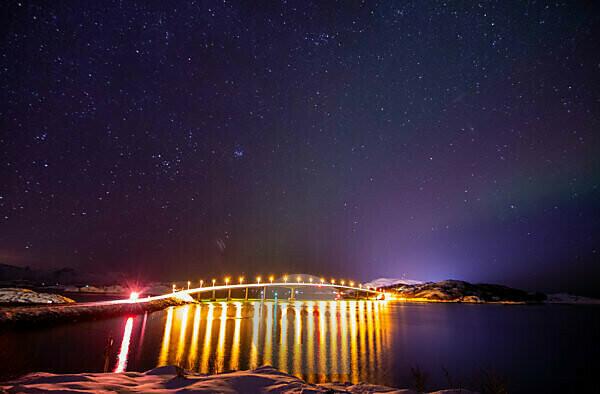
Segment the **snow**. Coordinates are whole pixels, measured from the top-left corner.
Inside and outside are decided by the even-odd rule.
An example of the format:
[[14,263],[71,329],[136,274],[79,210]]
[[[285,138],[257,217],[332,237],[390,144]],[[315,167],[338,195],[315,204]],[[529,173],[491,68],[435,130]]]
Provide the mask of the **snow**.
[[565,304],[600,304],[600,299],[588,298],[565,293],[557,293],[555,294],[548,294],[547,296],[546,303]]
[[74,303],[72,299],[57,294],[43,293],[39,293],[31,290],[19,288],[0,288],[0,303],[21,304],[51,304]]
[[[341,393],[365,394],[374,393],[416,394],[416,391],[406,389],[402,390],[389,387],[362,383],[354,385],[347,383],[331,383],[316,385],[309,384],[294,376],[279,371],[269,366],[265,366],[249,371],[242,371],[213,375],[203,375],[186,371],[174,366],[163,366],[144,372],[57,374],[39,372],[26,375],[12,382],[0,383],[0,391],[27,393],[60,392],[98,393],[115,392],[142,393],[242,393],[246,394],[261,393]],[[464,390],[441,390],[434,394],[467,394],[472,392]]]
[[422,284],[422,281],[405,279],[387,278],[379,278],[363,284],[363,287],[377,288],[384,287],[388,287],[394,285],[400,284],[407,285],[411,285]]

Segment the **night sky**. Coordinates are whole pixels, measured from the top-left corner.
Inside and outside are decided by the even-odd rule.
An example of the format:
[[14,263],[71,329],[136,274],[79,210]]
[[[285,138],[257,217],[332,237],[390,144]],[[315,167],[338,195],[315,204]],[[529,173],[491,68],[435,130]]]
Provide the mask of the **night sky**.
[[362,280],[383,276],[428,280],[456,279],[502,283],[534,290],[563,290],[592,294],[600,282],[600,7],[592,2],[501,1],[497,2],[301,2],[199,2],[97,1],[2,2],[0,32],[0,263],[43,268],[73,267],[87,272],[120,271],[150,279],[197,279],[232,273],[258,274],[303,272]]

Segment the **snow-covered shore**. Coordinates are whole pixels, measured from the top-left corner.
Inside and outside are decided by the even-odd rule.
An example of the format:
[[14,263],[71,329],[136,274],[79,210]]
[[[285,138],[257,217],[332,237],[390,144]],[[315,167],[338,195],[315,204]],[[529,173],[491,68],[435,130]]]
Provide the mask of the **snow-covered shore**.
[[57,304],[74,303],[72,299],[57,294],[45,293],[39,293],[31,290],[20,288],[0,288],[0,303],[11,304]]
[[[417,394],[412,390],[367,384],[329,383],[316,385],[310,384],[294,376],[279,371],[269,366],[265,366],[249,371],[242,371],[213,375],[203,375],[182,370],[174,366],[157,367],[145,372],[61,374],[41,373],[32,373],[10,382],[0,383],[0,389],[13,393],[75,392],[82,393],[100,393],[117,392],[140,393],[241,393],[245,394],[262,393],[344,393],[365,394],[374,393]],[[467,394],[473,392],[465,390],[441,390],[433,393],[440,394]]]
[[74,321],[129,314],[139,314],[145,312],[150,312],[164,309],[170,306],[175,306],[187,304],[188,301],[175,297],[169,297],[160,299],[143,302],[109,302],[77,303],[58,305],[31,306],[23,307],[8,307],[0,309],[0,325],[27,325],[43,323],[46,324],[70,321]]

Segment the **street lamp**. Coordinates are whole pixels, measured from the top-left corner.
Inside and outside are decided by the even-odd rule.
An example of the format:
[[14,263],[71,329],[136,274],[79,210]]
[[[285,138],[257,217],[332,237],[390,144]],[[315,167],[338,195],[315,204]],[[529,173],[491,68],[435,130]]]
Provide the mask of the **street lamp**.
[[172,284],[172,292],[175,293],[176,289],[176,285],[174,284]]
[[199,281],[200,285],[200,288],[204,287],[203,286],[204,281],[202,280]]
[[301,279],[300,275],[299,277],[298,275],[297,277],[296,280],[297,278],[297,283],[300,283]]
[[335,279],[331,279],[331,284],[334,285],[335,283]]
[[258,276],[256,279],[258,284],[260,284],[261,280],[261,276]]
[[312,285],[313,281],[313,278],[311,277],[309,279],[309,281]]
[[242,284],[244,279],[243,275],[242,277],[241,275],[239,278],[239,283]]
[[352,281],[350,281],[349,285],[351,286],[349,287],[354,287],[354,282]]
[[212,285],[214,288],[216,281],[216,279],[212,279]]
[[273,275],[272,274],[269,278],[270,283],[272,284],[274,279]]
[[[231,288],[228,288],[227,296],[227,300],[228,302],[231,298]],[[228,277],[226,277],[225,280],[225,284],[227,287],[230,281],[230,278]]]
[[320,280],[321,284],[324,284],[325,280],[326,279],[322,278]]
[[341,280],[341,285],[344,286],[345,282],[344,280]]
[[288,277],[286,274],[283,279],[284,279],[284,283],[287,283],[288,279]]
[[191,283],[188,279],[187,284],[187,289],[189,290],[190,289],[190,285]]

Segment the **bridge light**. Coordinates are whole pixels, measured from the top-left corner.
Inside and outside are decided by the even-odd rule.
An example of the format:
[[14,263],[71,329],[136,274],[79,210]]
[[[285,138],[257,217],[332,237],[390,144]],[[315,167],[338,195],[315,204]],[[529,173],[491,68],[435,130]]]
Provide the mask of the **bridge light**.
[[176,285],[174,284],[172,284],[172,290],[174,294],[176,290]]
[[309,279],[309,281],[312,285],[313,281],[313,278],[311,277]]
[[362,288],[362,283],[359,283],[359,288]]
[[344,280],[341,280],[341,285],[344,286],[345,282]]
[[261,280],[261,276],[258,276],[256,279],[258,284],[260,284]]
[[204,284],[203,280],[198,281],[200,282],[200,287],[203,287],[203,282]]
[[331,279],[331,284],[334,285],[335,283],[335,279]]
[[187,288],[189,291],[191,283],[188,279],[187,284]]
[[229,276],[228,278],[227,276],[225,279],[225,285],[228,285],[230,280]]
[[274,279],[273,275],[272,274],[269,278],[270,283],[272,284]]
[[322,278],[320,280],[321,284],[324,284],[325,280],[326,279]]
[[133,301],[137,301],[139,298],[139,293],[135,291],[132,291],[130,294],[129,300]]
[[212,281],[212,285],[214,288],[216,281],[217,280],[213,278]]
[[297,278],[297,283],[300,283],[301,282],[301,278],[302,277],[298,276],[297,276],[296,280]]
[[286,275],[282,278],[284,279],[284,283],[287,283],[288,279],[288,276]]
[[350,287],[354,287],[354,282],[352,281],[349,282]]
[[239,283],[242,284],[244,280],[244,278],[245,277],[241,276],[239,278]]

